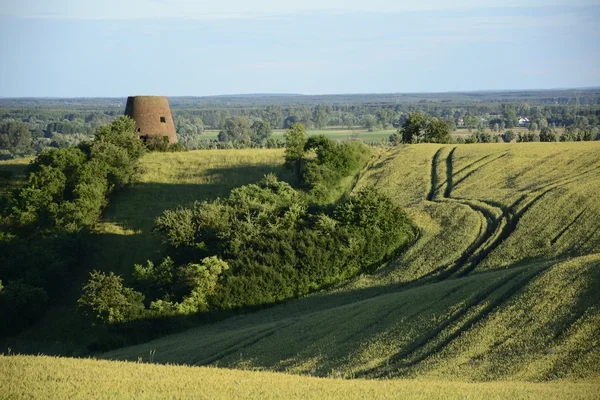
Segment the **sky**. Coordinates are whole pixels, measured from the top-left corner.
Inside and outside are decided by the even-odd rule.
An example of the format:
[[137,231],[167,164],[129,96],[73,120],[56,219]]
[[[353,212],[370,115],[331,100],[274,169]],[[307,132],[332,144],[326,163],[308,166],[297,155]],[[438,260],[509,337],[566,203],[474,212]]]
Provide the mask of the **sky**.
[[200,96],[253,93],[293,93],[308,94],[430,92],[563,88],[600,86],[600,0],[453,0],[388,1],[384,0],[304,0],[293,2],[270,0],[224,0],[214,1],[168,0],[0,0],[0,97],[121,97],[132,95]]

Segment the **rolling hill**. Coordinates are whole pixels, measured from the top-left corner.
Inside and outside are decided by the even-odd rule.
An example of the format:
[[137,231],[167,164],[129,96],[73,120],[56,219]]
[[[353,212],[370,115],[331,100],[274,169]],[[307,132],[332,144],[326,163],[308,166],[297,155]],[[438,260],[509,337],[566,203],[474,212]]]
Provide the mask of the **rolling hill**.
[[[406,209],[420,231],[417,242],[406,252],[371,275],[363,275],[342,286],[254,312],[212,323],[136,346],[124,347],[99,356],[108,359],[147,362],[151,351],[154,362],[284,372],[324,377],[425,379],[429,382],[486,381],[522,381],[596,382],[579,393],[584,398],[600,379],[600,142],[451,145],[422,144],[381,150],[359,177],[353,190],[372,185]],[[108,249],[91,260],[93,266],[128,274],[134,262],[141,262],[160,251],[159,239],[150,234],[153,218],[165,209],[200,198],[209,199],[226,194],[232,188],[259,178],[263,173],[273,170],[283,176],[281,150],[216,151],[147,155],[143,161],[146,171],[139,184],[115,197],[98,231]],[[53,314],[23,337],[38,338],[45,327],[59,332]],[[202,369],[202,374],[221,370]],[[96,368],[110,368],[108,362]]]
[[420,239],[409,251],[371,276],[364,276],[331,292],[320,293],[257,312],[106,354],[107,358],[134,360],[156,349],[156,361],[297,372],[325,376],[333,372],[344,377],[431,377],[449,379],[489,380],[494,379],[540,380],[599,377],[600,297],[600,223],[599,208],[600,162],[597,143],[453,146],[421,145],[398,148],[381,153],[359,179],[356,189],[371,184],[407,208],[420,229]]

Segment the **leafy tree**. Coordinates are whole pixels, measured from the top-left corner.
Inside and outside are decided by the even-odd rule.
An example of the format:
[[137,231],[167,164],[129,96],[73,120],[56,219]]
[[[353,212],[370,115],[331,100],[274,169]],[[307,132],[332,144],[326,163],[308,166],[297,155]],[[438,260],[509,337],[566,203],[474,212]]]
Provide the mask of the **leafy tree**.
[[370,132],[373,132],[377,127],[377,119],[374,115],[370,114],[365,114],[367,115],[364,115],[361,121],[361,123],[362,127],[366,129]]
[[502,136],[503,141],[509,143],[513,141],[516,137],[513,131],[511,130],[507,130]]
[[425,130],[426,126],[427,118],[426,114],[420,111],[414,111],[409,113],[401,129],[399,129],[397,133],[400,138],[402,143],[419,143],[424,141],[425,135]]
[[506,128],[513,128],[517,126],[518,124],[518,118],[513,104],[504,104],[503,107],[503,115],[505,120]]
[[251,126],[250,131],[250,135],[252,142],[259,144],[263,143],[271,137],[272,131],[271,125],[268,121],[256,120]]
[[449,125],[442,120],[436,117],[429,117],[421,111],[416,111],[409,113],[402,127],[395,134],[390,137],[390,141],[396,144],[401,141],[403,143],[422,143],[426,142],[433,143],[447,143],[451,141],[451,130]]
[[299,180],[301,177],[301,164],[304,153],[304,148],[307,141],[307,135],[303,124],[298,123],[291,126],[284,135],[286,141],[285,158],[285,166],[290,169],[294,170]]
[[233,118],[228,118],[225,122],[223,128],[218,135],[218,140],[222,142],[250,142],[250,120],[246,117],[235,117]]
[[539,137],[541,142],[555,142],[557,141],[557,137],[555,133],[548,127],[546,126],[541,129]]
[[129,321],[139,317],[144,313],[143,295],[130,288],[124,287],[122,277],[118,276],[111,272],[107,275],[99,271],[94,271],[90,273],[90,278],[87,283],[83,286],[82,295],[78,301],[78,305],[84,314],[98,321],[106,324]]
[[32,152],[32,135],[27,125],[20,122],[5,122],[0,125],[0,150],[7,150],[13,157],[19,157],[33,153]]
[[431,118],[427,121],[425,132],[426,130],[426,136],[425,140],[428,142],[439,143],[449,143],[451,140],[451,132],[450,128],[447,123],[435,117]]
[[464,124],[469,130],[476,128],[479,124],[481,119],[473,115],[466,115],[463,119]]

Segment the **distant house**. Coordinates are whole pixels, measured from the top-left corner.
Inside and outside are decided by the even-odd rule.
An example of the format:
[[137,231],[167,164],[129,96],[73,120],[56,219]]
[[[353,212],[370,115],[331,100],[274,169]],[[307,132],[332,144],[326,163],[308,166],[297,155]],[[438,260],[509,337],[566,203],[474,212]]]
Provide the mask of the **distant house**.
[[530,122],[528,118],[522,117],[520,117],[518,121],[519,126],[525,126],[529,125]]

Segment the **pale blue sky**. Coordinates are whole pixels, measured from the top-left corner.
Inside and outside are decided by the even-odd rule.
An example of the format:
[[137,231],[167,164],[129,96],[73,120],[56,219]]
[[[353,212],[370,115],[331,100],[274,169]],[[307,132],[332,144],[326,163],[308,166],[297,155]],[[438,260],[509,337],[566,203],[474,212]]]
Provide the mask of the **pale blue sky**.
[[0,12],[0,97],[31,96],[60,97],[117,97],[141,94],[177,96],[197,96],[240,93],[300,93],[304,94],[489,90],[600,86],[600,1],[574,0],[489,1],[459,0],[450,2],[423,0],[410,5],[397,1],[371,0],[308,0],[293,2],[266,0],[251,1],[133,0],[78,1],[74,0],[2,0]]

